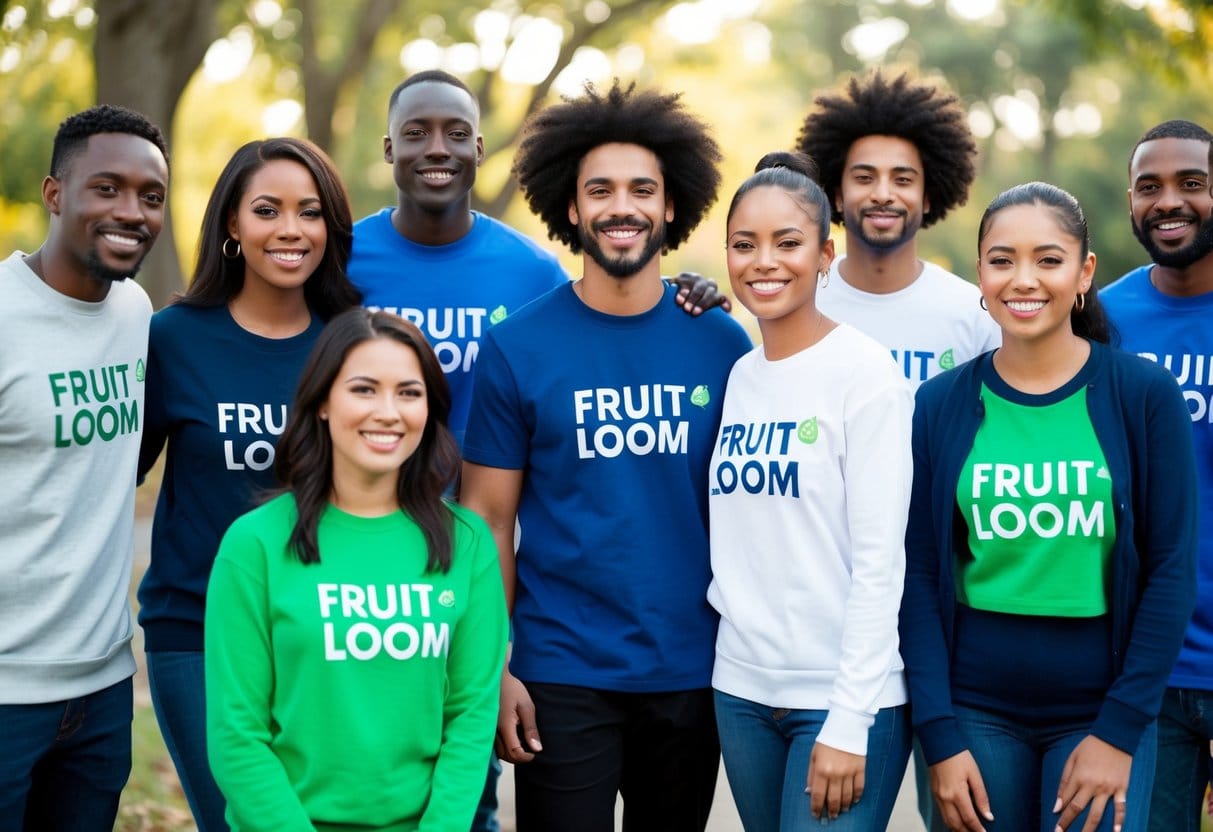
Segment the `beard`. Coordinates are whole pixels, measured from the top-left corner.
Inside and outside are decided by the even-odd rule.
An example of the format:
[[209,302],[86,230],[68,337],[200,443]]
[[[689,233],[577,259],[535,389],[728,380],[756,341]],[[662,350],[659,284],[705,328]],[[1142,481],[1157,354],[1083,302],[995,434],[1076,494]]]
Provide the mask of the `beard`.
[[[1162,249],[1139,225],[1135,217],[1130,221],[1134,235],[1149,255],[1155,264],[1169,268],[1183,269],[1213,253],[1213,218],[1203,219],[1195,218],[1198,223],[1197,233],[1192,242],[1178,249]],[[1176,215],[1167,219],[1177,219],[1190,218],[1190,215]]]
[[86,263],[86,268],[89,276],[101,282],[108,283],[119,282],[132,277],[137,273],[143,258],[138,261],[128,270],[113,269],[103,263],[95,249],[89,251]]
[[665,237],[665,222],[656,227],[649,226],[649,237],[641,251],[633,256],[626,255],[614,258],[608,257],[597,239],[596,235],[611,227],[648,224],[633,218],[626,218],[622,220],[611,220],[591,224],[588,230],[584,224],[578,224],[578,239],[585,253],[610,276],[621,279],[633,276],[646,266],[664,247]]
[[903,224],[899,234],[893,230],[876,235],[870,234],[863,225],[863,219],[870,212],[865,209],[845,215],[845,227],[850,230],[868,247],[875,250],[886,251],[897,249],[912,240],[921,226],[921,215],[911,216],[908,211],[885,208],[878,212],[883,213],[899,213]]

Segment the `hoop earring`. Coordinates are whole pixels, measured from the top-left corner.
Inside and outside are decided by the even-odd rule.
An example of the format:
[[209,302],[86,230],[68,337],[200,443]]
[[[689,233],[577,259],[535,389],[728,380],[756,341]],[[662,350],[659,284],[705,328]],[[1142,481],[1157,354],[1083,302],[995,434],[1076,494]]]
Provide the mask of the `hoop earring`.
[[979,305],[982,310],[988,311],[988,307],[985,300],[984,296],[979,296]]
[[828,286],[830,278],[829,272],[825,270],[818,272],[818,280],[819,288],[824,288]]
[[[221,251],[224,257],[228,259],[237,259],[241,254],[241,247],[239,241],[229,237],[230,238],[225,239],[221,247]],[[233,252],[229,251],[229,243],[235,243],[235,251]]]
[[1076,311],[1081,313],[1085,307],[1085,293],[1081,293],[1076,296],[1075,305]]

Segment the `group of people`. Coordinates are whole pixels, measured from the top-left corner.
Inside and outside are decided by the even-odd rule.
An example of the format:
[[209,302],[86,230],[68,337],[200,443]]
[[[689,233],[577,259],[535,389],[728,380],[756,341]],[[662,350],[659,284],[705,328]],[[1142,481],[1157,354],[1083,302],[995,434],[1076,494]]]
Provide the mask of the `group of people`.
[[[718,196],[720,151],[707,126],[675,96],[615,83],[538,111],[528,122],[513,168],[528,205],[581,262],[574,282],[539,244],[469,206],[483,147],[476,96],[453,75],[429,70],[392,92],[383,146],[398,202],[354,224],[339,173],[315,145],[291,137],[252,142],[236,151],[211,192],[189,289],[156,314],[132,277],[163,224],[170,165],[161,132],[136,113],[103,104],[62,123],[42,191],[51,227],[41,248],[0,262],[10,301],[0,313],[0,467],[6,474],[0,644],[0,818],[27,830],[109,828],[130,768],[133,658],[128,604],[135,484],[164,456],[149,566],[137,592],[154,710],[199,829],[494,830],[498,758],[514,763],[518,829],[612,831],[621,795],[624,830],[704,830],[722,760],[746,832],[885,829],[913,748],[923,820],[934,830],[1199,830],[1213,728],[1213,421],[1213,136],[1188,121],[1165,122],[1143,136],[1129,158],[1131,228],[1154,261],[1098,293],[1084,212],[1071,194],[1039,181],[1008,189],[986,207],[977,239],[976,285],[917,257],[916,234],[966,201],[977,152],[958,99],[937,87],[876,72],[816,99],[791,150],[767,154],[731,197],[724,241],[731,294],[756,317],[762,343],[755,348],[709,280],[663,278],[662,256],[684,243]],[[841,225],[846,256],[836,258],[830,223]]]

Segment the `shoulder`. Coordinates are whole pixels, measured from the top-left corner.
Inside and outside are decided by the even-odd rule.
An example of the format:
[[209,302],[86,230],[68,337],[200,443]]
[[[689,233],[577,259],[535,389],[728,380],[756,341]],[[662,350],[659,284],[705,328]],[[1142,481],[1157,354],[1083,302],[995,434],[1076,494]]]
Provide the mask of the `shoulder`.
[[490,531],[485,521],[475,512],[457,503],[446,503],[454,519],[454,531],[456,538],[477,538],[490,535]]
[[356,242],[359,235],[365,236],[377,233],[386,225],[390,225],[391,207],[385,207],[355,222],[353,228]]
[[1099,297],[1103,300],[1119,301],[1149,285],[1149,275],[1152,265],[1148,264],[1132,270],[1123,275],[1099,290]]
[[126,314],[145,319],[151,318],[152,310],[152,304],[146,292],[141,285],[132,279],[113,281],[105,301]]
[[548,290],[489,328],[486,334],[486,339],[502,340],[507,341],[514,338],[522,337],[528,340],[546,340],[550,334],[542,330],[535,330],[536,326],[554,326],[577,320],[577,309],[569,302],[573,300],[571,284],[564,284]]
[[1092,342],[1091,347],[1098,355],[1102,373],[1115,379],[1120,388],[1145,392],[1152,391],[1161,391],[1169,395],[1179,395],[1179,390],[1174,375],[1168,370],[1156,362],[1137,355],[1105,344]]
[[916,412],[920,409],[940,408],[944,403],[978,396],[981,386],[981,373],[983,365],[990,360],[991,352],[986,352],[960,365],[954,369],[941,373],[923,382],[918,387],[915,395],[916,403]]
[[284,540],[293,528],[297,515],[293,496],[287,492],[276,496],[236,518],[229,527],[224,536],[224,546],[228,545],[229,541],[237,543],[258,539],[264,540],[270,538],[280,537]]

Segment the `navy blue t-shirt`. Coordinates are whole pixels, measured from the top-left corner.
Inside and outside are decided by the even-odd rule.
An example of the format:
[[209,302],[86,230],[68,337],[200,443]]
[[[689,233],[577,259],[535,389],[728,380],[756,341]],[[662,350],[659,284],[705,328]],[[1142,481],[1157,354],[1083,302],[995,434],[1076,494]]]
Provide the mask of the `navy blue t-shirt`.
[[151,468],[167,441],[164,475],[153,521],[150,565],[138,589],[139,615],[148,651],[201,651],[205,591],[222,533],[236,517],[252,508],[259,494],[275,486],[272,469],[277,439],[283,430],[299,376],[323,325],[316,317],[306,331],[286,339],[269,339],[250,333],[235,323],[226,306],[196,307],[176,303],[154,314],[151,323],[147,365],[145,418],[139,466],[141,477]]

